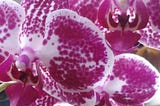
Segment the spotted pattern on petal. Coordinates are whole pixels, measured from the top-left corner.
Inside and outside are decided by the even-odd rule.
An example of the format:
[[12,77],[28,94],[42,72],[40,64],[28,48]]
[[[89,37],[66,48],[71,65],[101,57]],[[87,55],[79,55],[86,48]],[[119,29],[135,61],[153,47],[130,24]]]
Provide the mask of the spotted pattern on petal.
[[86,17],[92,20],[93,22],[96,21],[98,10],[98,9],[100,5],[103,0],[68,0],[69,2],[68,1],[70,8],[71,9],[77,12],[82,16]]
[[157,90],[159,85],[160,77],[160,76],[157,69],[151,65],[148,61],[141,57],[137,55],[131,54],[122,54],[115,57],[115,64],[113,69],[113,73],[110,77],[110,81],[106,84],[105,88],[106,90],[114,100],[120,103],[125,104],[130,104],[130,105],[142,103],[150,99],[151,99]]
[[5,50],[9,51],[13,54],[16,53],[17,49],[19,48],[18,43],[18,35],[20,30],[21,24],[24,18],[24,10],[19,4],[14,1],[8,0],[1,0],[0,3],[0,47],[5,49]]
[[35,100],[36,101],[29,105],[32,106],[53,106],[53,104],[55,104],[60,100],[55,99],[55,98],[45,93],[41,94],[41,96]]
[[41,49],[44,51],[48,51],[44,53],[40,52],[41,56],[40,57],[43,61],[49,68],[51,74],[54,79],[63,86],[68,89],[78,90],[82,90],[86,89],[90,87],[94,87],[101,83],[105,80],[105,76],[107,76],[113,63],[113,55],[111,51],[106,44],[104,38],[102,38],[103,36],[98,28],[90,21],[86,18],[82,17],[78,15],[74,12],[66,9],[61,9],[63,10],[58,10],[50,14],[50,16],[48,19],[47,30],[46,34],[48,34],[45,39],[43,43],[44,47]]
[[160,1],[158,0],[147,0],[147,6],[149,9],[149,14],[151,18],[152,22],[152,27],[155,27],[159,33],[160,31],[160,11],[159,13],[160,9]]
[[23,0],[22,5],[25,9],[26,15],[25,20],[22,27],[22,32],[20,36],[20,41],[21,47],[30,46],[32,46],[32,48],[37,49],[42,41],[43,38],[45,34],[44,35],[45,25],[46,18],[48,13],[57,9],[63,8],[67,8],[67,0]]
[[153,30],[155,29],[150,25],[152,24],[149,23],[146,28],[145,28],[142,30],[138,31],[139,34],[140,32],[141,37],[140,42],[146,46],[160,50],[160,33]]
[[53,97],[58,99],[59,101],[69,103],[73,105],[74,106],[94,106],[96,102],[96,100],[95,96],[96,96],[93,90],[86,92],[68,92],[60,87],[51,76],[48,70],[46,70],[48,69],[44,67],[40,69],[42,69],[42,78],[41,76],[43,83],[46,83],[43,86],[43,90]]
[[9,56],[9,52],[2,49],[0,49],[0,64]]
[[26,13],[26,19],[23,25],[23,34],[24,32],[27,36],[31,36],[29,35],[32,34],[40,32],[41,35],[39,36],[44,36],[44,31],[45,21],[48,13],[57,9],[58,9],[62,8],[67,7],[67,2],[65,0],[61,1],[55,0],[46,0],[48,1],[44,0],[23,0],[22,5],[25,9]]

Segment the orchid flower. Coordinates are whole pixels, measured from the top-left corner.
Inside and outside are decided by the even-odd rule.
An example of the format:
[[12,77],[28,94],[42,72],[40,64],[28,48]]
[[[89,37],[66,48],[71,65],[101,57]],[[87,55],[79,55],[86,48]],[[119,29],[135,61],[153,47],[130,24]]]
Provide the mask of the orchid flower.
[[138,44],[138,41],[146,46],[148,46],[154,48],[159,49],[159,20],[160,16],[158,15],[160,6],[159,5],[159,1],[149,0],[98,0],[100,1],[94,0],[89,0],[87,1],[83,0],[79,0],[79,2],[75,0],[74,1],[70,0],[72,2],[69,2],[70,6],[71,9],[78,12],[81,15],[90,19],[97,24],[97,22],[98,22],[101,29],[106,31],[105,32],[106,39],[110,44],[110,46],[115,53],[116,54],[133,51],[133,50],[137,48]]
[[[63,0],[25,0],[21,2],[22,6],[11,0],[0,0],[0,15],[1,13],[0,29],[1,33],[0,38],[0,80],[2,84],[1,90],[6,89],[6,92],[10,99],[11,106],[35,105],[39,105],[47,103],[52,105],[58,101],[71,103],[75,105],[81,106],[89,104],[95,104],[96,98],[95,94],[93,90],[96,87],[103,84],[111,70],[112,70],[114,57],[112,52],[106,43],[105,39],[103,35],[97,26],[92,22],[88,19],[83,17],[72,11],[68,9],[61,9],[64,8],[68,8],[67,1]],[[47,87],[55,88],[50,92]],[[45,68],[41,67],[40,63],[44,64]],[[73,94],[77,98],[71,98]],[[55,94],[56,91],[56,96],[51,94]]]
[[[148,1],[146,2],[135,0],[130,1],[124,0],[113,1],[107,0],[102,1],[92,0],[24,0],[20,5],[11,0],[1,0],[0,5],[1,21],[0,26],[1,31],[0,40],[0,80],[2,84],[0,90],[5,90],[11,101],[11,106],[20,106],[27,105],[31,106],[42,105],[58,105],[62,103],[67,103],[67,105],[82,106],[98,106],[107,105],[120,106],[131,105],[140,106],[152,99],[158,89],[160,80],[160,76],[157,70],[146,60],[136,55],[130,54],[125,54],[117,55],[114,60],[113,53],[110,48],[116,52],[129,50],[140,38],[140,32],[136,31],[146,27],[149,19],[148,11],[142,12],[142,9],[148,10],[147,5]],[[105,39],[102,29],[106,28],[109,28],[105,35],[109,37]],[[118,9],[118,14],[114,13],[113,9]],[[97,17],[101,26],[101,30],[97,23]],[[117,40],[117,36],[122,38],[118,39]],[[129,14],[126,11],[128,8]],[[103,11],[106,14],[102,14]],[[16,92],[17,89],[20,92]]]
[[98,16],[99,21],[101,25],[109,29],[110,30],[107,34],[106,32],[106,39],[110,42],[111,46],[112,49],[116,51],[123,51],[121,52],[128,50],[134,46],[138,41],[147,46],[159,49],[159,39],[158,41],[159,33],[159,25],[158,20],[160,17],[159,15],[155,15],[159,9],[160,7],[158,1],[148,0],[104,0],[99,9]]
[[157,69],[150,63],[145,59],[137,55],[128,53],[125,53],[115,56],[115,63],[113,69],[111,73],[108,77],[105,84],[104,85],[97,88],[95,90],[97,94],[97,105],[95,106],[144,106],[159,105],[158,102],[157,98],[159,94],[160,88],[160,75]]
[[139,40],[141,36],[140,34],[135,31],[138,30],[145,28],[147,24],[149,19],[149,15],[146,7],[142,0],[105,0],[101,5],[99,9],[98,15],[98,19],[101,25],[110,30],[108,31],[110,32],[106,33],[106,38],[109,42],[111,45],[111,47],[114,51],[118,53],[119,52],[121,53],[126,52],[132,50],[135,46]]
[[115,62],[112,73],[109,77],[107,82],[106,80],[106,86],[105,84],[104,89],[110,96],[114,100],[119,103],[133,105],[142,104],[152,99],[155,94],[158,90],[160,85],[160,75],[157,69],[152,65],[145,59],[137,55],[131,54],[127,53],[129,54],[121,54],[116,56],[115,58]]
[[[158,22],[155,21],[159,19],[159,15],[157,18],[155,14],[156,13],[158,14],[159,5],[158,1],[155,2],[151,0],[145,0],[147,1],[139,0],[99,0],[101,1],[92,0],[84,1],[86,0],[74,1],[70,0],[73,2],[69,2],[71,9],[75,11],[79,14],[90,19],[97,25],[97,21],[95,17],[97,17],[100,24],[100,29],[105,30],[106,40],[110,42],[110,46],[116,55],[120,53],[127,52],[134,50],[134,46],[139,41],[147,46],[159,49],[159,44]],[[112,80],[108,80],[111,78],[107,78],[106,84],[103,89],[98,89],[98,94],[102,90],[102,92],[106,91],[106,93],[109,93],[109,96],[105,96],[101,95],[102,97],[96,99],[99,101],[97,105],[100,106],[104,105],[109,106],[114,105],[123,106],[127,105],[142,106],[147,102],[150,101],[157,91],[159,84],[159,74],[157,70],[149,63],[144,59],[141,58],[141,57],[130,54],[123,54],[115,58],[115,65],[122,66],[112,70],[113,71],[118,71],[114,79],[120,79],[118,80]],[[144,74],[144,78],[149,78],[153,83],[145,81],[142,77],[137,75],[137,70],[141,70],[140,73],[148,73],[148,75]],[[139,81],[132,79],[132,73]],[[122,74],[125,78],[121,78],[121,70],[125,71]],[[126,87],[124,91],[120,89],[125,86]],[[148,67],[147,71],[142,68],[146,67]],[[126,65],[122,65],[123,62],[128,63]],[[124,85],[120,85],[123,81],[125,82]],[[123,58],[122,61],[117,58]],[[142,92],[146,92],[143,96]],[[137,93],[135,89],[139,90],[139,93],[137,90]],[[131,67],[128,70],[127,67]],[[158,28],[153,27],[154,25]],[[132,82],[127,82],[130,80]],[[118,87],[118,82],[120,84]],[[146,88],[143,90],[141,89]],[[139,99],[137,98],[142,97]]]
[[[1,90],[6,89],[6,92],[10,99],[10,105],[13,106],[19,106],[28,105],[35,101],[35,100],[49,94],[42,93],[41,89],[40,89],[42,84],[40,80],[40,72],[37,71],[37,66],[34,54],[34,50],[27,45],[21,42],[21,40],[25,40],[20,37],[20,36],[28,36],[29,33],[25,32],[33,29],[29,28],[26,30],[24,30],[31,26],[25,26],[26,24],[28,25],[28,23],[26,22],[31,15],[29,16],[27,11],[21,6],[17,3],[11,0],[1,0],[0,3],[0,19],[1,17],[0,24],[1,22],[0,29],[1,33],[0,38],[0,78],[2,84],[1,86]],[[20,31],[24,33],[19,36],[17,35],[19,35]],[[30,34],[34,34],[36,32],[30,32]],[[34,16],[32,20],[36,20]],[[28,2],[26,3],[32,3],[33,1]],[[40,25],[43,26],[44,22]],[[26,37],[26,41],[28,40]],[[49,7],[48,9],[45,10],[49,10]],[[32,24],[34,25],[33,21]],[[38,42],[34,43],[37,44]]]

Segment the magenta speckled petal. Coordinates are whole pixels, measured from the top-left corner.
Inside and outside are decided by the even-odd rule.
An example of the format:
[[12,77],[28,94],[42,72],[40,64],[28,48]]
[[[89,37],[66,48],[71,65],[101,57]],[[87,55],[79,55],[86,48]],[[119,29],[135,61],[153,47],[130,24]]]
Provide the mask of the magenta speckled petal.
[[149,14],[152,21],[151,20],[152,26],[153,27],[154,27],[156,31],[160,32],[160,11],[159,13],[160,9],[160,4],[159,0],[144,0],[144,1],[146,4],[149,10]]
[[22,3],[22,5],[25,9],[26,15],[25,20],[22,27],[22,33],[20,35],[20,45],[22,48],[26,46],[30,46],[34,49],[38,49],[40,46],[42,42],[42,40],[45,34],[45,24],[46,18],[48,13],[57,9],[64,8],[65,8],[69,5],[67,5],[67,0],[23,0]]
[[0,49],[0,81],[8,81],[12,80],[9,78],[8,73],[11,67],[13,60],[14,62],[13,56],[9,54],[9,52],[2,49]]
[[80,15],[88,18],[94,22],[95,22],[97,17],[98,9],[100,5],[103,0],[68,0],[68,5],[69,3],[70,9],[71,9],[75,11]]
[[142,30],[141,29],[138,33],[141,35],[140,43],[144,44],[146,46],[160,50],[160,33],[155,31],[154,31],[153,27],[149,24],[148,23],[147,27]]
[[58,100],[53,97],[49,95],[45,92],[44,91],[40,91],[38,92],[40,96],[37,98],[36,99],[33,103],[28,106],[54,106],[54,104],[55,104],[60,101]]
[[[101,83],[103,83],[105,79],[105,76],[107,76],[111,69],[113,64],[113,54],[112,52],[107,45],[104,38],[103,39],[103,35],[100,31],[96,26],[94,26],[96,25],[86,18],[80,16],[74,12],[70,10],[65,9],[61,9],[61,10],[54,11],[54,12],[48,15],[47,21],[46,38],[43,42],[43,46],[39,52],[39,56],[42,61],[47,65],[52,76],[55,80],[55,81],[59,83],[67,89],[78,90],[86,90],[86,89],[91,87],[95,87]],[[43,52],[46,51],[48,52]]]
[[43,86],[43,90],[53,97],[58,99],[59,101],[69,103],[73,105],[74,106],[94,106],[96,102],[96,97],[94,96],[96,96],[93,90],[86,92],[71,92],[73,91],[68,92],[60,87],[51,76],[47,69],[47,68],[44,67],[40,69],[42,69],[42,79],[43,83],[46,83]]
[[14,54],[18,51],[19,47],[18,42],[18,35],[20,31],[21,24],[24,19],[24,10],[19,4],[14,1],[10,0],[0,0],[0,48],[3,48],[8,51],[12,54]]
[[133,54],[122,54],[115,57],[115,65],[114,65],[112,74],[111,74],[109,82],[107,82],[105,87],[104,88],[114,100],[120,103],[124,104],[128,104],[132,105],[136,104],[140,104],[147,101],[147,100],[151,99],[156,92],[158,88],[160,82],[160,76],[157,69],[148,62],[148,61],[141,57],[137,55]]

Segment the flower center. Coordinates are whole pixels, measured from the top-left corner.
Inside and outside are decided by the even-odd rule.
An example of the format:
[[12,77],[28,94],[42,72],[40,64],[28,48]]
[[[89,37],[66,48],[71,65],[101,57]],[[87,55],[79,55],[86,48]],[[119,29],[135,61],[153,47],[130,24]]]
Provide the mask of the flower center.
[[28,47],[26,47],[22,49],[19,56],[16,61],[15,64],[19,71],[24,71],[28,68],[31,68],[31,64],[34,58],[34,50]]
[[25,71],[19,71],[16,65],[14,64],[12,65],[11,74],[13,79],[15,80],[19,80],[23,82],[24,84],[28,83],[33,85],[38,83],[38,75],[36,76],[33,75],[32,70],[33,69],[26,68]]
[[33,70],[34,72],[33,63],[35,58],[34,53],[34,52],[31,48],[27,47],[23,48],[20,52],[20,55],[19,56],[16,60],[14,64],[12,65],[11,74],[13,76],[10,76],[14,79],[22,81],[25,85],[27,83],[36,84],[38,81],[38,75],[34,75]]
[[118,16],[118,20],[122,28],[123,30],[125,26],[129,21],[129,15],[123,14],[119,15]]

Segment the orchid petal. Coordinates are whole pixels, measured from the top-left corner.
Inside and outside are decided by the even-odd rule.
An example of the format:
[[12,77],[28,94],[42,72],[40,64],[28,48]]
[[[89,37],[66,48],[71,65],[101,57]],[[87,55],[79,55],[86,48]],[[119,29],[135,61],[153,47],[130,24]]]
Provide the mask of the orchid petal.
[[[96,103],[97,101],[96,105],[97,104],[96,106],[112,106],[110,100],[108,93],[104,92],[95,92],[97,93]],[[101,89],[99,90],[101,91]]]
[[114,3],[118,8],[119,9],[123,12],[127,12],[127,8],[128,10],[129,6],[132,6],[135,0],[113,0]]
[[64,102],[60,103],[57,103],[53,106],[74,106],[68,103],[62,103]]
[[60,101],[56,99],[49,95],[45,92],[40,90],[39,92],[38,92],[40,96],[31,104],[28,106],[53,106],[53,104],[55,104]]
[[32,47],[32,49],[38,49],[41,45],[43,38],[45,34],[45,23],[48,12],[49,14],[52,11],[57,10],[55,9],[65,8],[69,5],[67,5],[67,0],[23,0],[22,3],[22,5],[25,9],[26,15],[25,20],[22,27],[22,31],[19,37],[20,38],[19,40],[21,48],[26,47]]
[[[86,18],[80,16],[74,12],[70,10],[65,9],[61,9],[61,10],[54,11],[54,12],[48,15],[47,21],[46,38],[43,42],[43,46],[39,52],[39,56],[42,61],[46,64],[53,78],[59,83],[67,89],[79,90],[83,90],[87,89],[91,87],[95,87],[101,83],[103,83],[105,79],[104,77],[107,76],[111,69],[113,64],[113,56],[112,52],[106,44],[105,40],[99,29],[92,22]],[[46,52],[43,51],[48,51]]]
[[130,52],[131,49],[137,44],[139,39],[140,39],[140,35],[137,33],[130,31],[121,31],[117,30],[112,32],[106,33],[106,39],[110,44],[113,51],[122,53],[125,52]]
[[24,10],[19,4],[14,1],[10,0],[0,0],[0,47],[4,49],[12,54],[18,53],[16,52],[19,50],[19,46],[17,40],[18,42],[18,35],[20,31],[21,23],[23,22],[24,18]]
[[[109,96],[106,92],[103,92],[103,96],[101,95],[102,96],[100,100],[96,106],[130,106],[128,105],[119,103],[115,101],[111,98]],[[134,106],[144,106],[144,104],[134,104]]]
[[[9,97],[10,101],[10,106],[27,106],[36,100],[36,97],[37,99],[39,95],[37,91],[37,90],[30,86],[23,86],[22,83],[16,83],[18,84],[10,85],[6,90],[7,96]],[[19,92],[16,92],[17,91]]]
[[11,79],[9,77],[9,73],[8,73],[11,67],[13,60],[14,62],[13,56],[9,54],[9,52],[2,49],[0,49],[0,81],[10,81]]
[[[144,106],[144,104],[139,104],[129,105],[123,104],[116,102],[112,99],[110,99],[111,105],[112,106]],[[108,106],[108,105],[107,104],[107,106]]]
[[145,104],[145,106],[159,106],[160,104],[159,98],[160,90],[160,86],[158,90],[152,99]]
[[115,101],[123,104],[127,104],[134,105],[143,103],[152,98],[156,92],[158,88],[160,80],[160,74],[159,74],[157,69],[148,62],[148,61],[141,57],[137,55],[133,54],[120,54],[122,55],[117,55],[115,58],[115,63],[112,74],[109,79],[110,79],[106,84],[104,87],[109,94]]
[[[111,0],[104,0],[104,2],[100,6],[98,11],[98,20],[101,25],[104,26],[105,28],[109,28],[110,26],[109,24],[112,24],[112,23],[109,23],[109,22],[113,22],[113,24],[117,25],[117,24],[115,24],[113,20],[107,20],[108,17],[106,16],[109,15],[109,13],[110,11],[109,11],[111,7]],[[111,19],[112,19],[112,18]],[[114,26],[114,25],[113,26]]]
[[159,14],[160,8],[160,4],[159,0],[143,0],[143,1],[146,5],[149,10],[149,14],[151,19],[151,24],[155,31],[160,32],[160,12]]
[[152,24],[148,24],[147,27],[142,30],[138,31],[139,35],[140,33],[141,35],[140,43],[144,44],[146,46],[160,50],[160,33],[159,33],[155,31],[154,30],[152,26],[150,25]]
[[137,16],[139,21],[138,22],[136,27],[138,28],[136,28],[137,30],[145,28],[147,24],[149,19],[149,15],[147,7],[145,5],[142,0],[135,0],[135,5],[136,13],[135,13]]
[[94,106],[96,102],[96,96],[93,90],[92,90],[85,92],[71,92],[73,91],[68,92],[65,90],[60,87],[62,86],[59,86],[59,84],[55,82],[55,81],[50,74],[45,66],[43,66],[41,67],[42,73],[42,80],[44,84],[43,86],[43,90],[55,98],[56,98],[62,102],[70,103],[71,105],[78,106]]
[[75,11],[80,15],[88,18],[94,22],[96,21],[97,17],[98,9],[100,5],[103,0],[86,0],[88,1],[84,0],[68,0],[68,1],[70,8],[71,9]]
[[0,49],[0,66],[5,60],[6,62],[6,60],[9,56],[10,55],[9,52],[3,49]]

